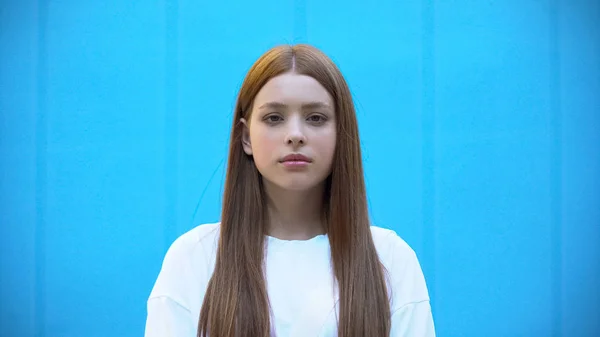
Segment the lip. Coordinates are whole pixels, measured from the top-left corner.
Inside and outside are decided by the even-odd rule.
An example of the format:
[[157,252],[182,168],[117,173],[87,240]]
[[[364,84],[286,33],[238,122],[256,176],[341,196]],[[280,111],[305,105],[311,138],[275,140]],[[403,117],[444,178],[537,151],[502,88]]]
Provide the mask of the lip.
[[301,154],[291,154],[286,156],[279,162],[284,163],[288,162],[301,163],[309,163],[313,161],[308,157],[305,156]]

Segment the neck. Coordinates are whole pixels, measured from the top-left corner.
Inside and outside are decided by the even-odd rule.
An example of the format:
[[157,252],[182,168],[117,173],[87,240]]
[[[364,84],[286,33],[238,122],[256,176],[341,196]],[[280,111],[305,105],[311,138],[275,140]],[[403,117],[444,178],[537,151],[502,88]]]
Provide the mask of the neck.
[[294,191],[284,190],[263,180],[267,199],[267,212],[269,220],[268,229],[268,235],[283,240],[306,240],[324,233],[323,214],[323,186],[319,186],[312,189],[304,191]]

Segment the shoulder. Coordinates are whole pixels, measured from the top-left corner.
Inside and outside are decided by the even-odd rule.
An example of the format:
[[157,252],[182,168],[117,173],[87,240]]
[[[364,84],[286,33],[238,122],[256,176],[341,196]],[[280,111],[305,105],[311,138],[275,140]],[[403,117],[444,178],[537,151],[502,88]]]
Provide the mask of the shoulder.
[[190,299],[199,294],[190,294],[190,292],[195,292],[198,286],[208,282],[212,273],[218,240],[220,223],[207,223],[195,227],[181,235],[171,244],[166,253],[158,276],[151,292],[150,299],[154,298],[165,297],[169,298],[185,308],[190,309],[197,305],[195,303],[190,303]]
[[371,231],[374,243],[380,259],[386,268],[387,269],[398,269],[399,267],[419,263],[415,252],[409,244],[404,240],[393,230],[371,225]]
[[415,253],[413,249],[393,230],[372,225],[371,228],[371,232],[375,246],[379,254],[384,256],[392,255],[403,258],[411,258]]
[[218,240],[219,230],[219,223],[207,223],[195,227],[181,235],[173,242],[167,251],[163,264],[163,269],[171,264],[174,265],[187,262],[197,262],[193,265],[198,265],[197,261],[192,261],[199,258],[204,259],[209,257],[213,247],[216,248],[216,244]]
[[408,304],[429,301],[429,296],[424,276],[417,256],[415,252],[406,241],[401,238],[395,231],[377,226],[371,226],[371,231],[374,243],[380,259],[387,273],[388,284],[390,289],[392,305],[393,311]]
[[218,236],[220,222],[214,223],[208,223],[199,225],[191,229],[180,236],[174,241],[170,249],[176,249],[182,247],[189,247],[194,246],[205,243],[205,242]]

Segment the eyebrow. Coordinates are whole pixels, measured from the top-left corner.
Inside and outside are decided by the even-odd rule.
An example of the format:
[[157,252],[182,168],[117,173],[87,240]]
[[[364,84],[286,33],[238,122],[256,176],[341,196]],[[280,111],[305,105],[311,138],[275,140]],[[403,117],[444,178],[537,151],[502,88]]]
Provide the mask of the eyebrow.
[[[331,108],[329,104],[322,102],[314,101],[316,102],[310,102],[303,104],[302,103],[302,108],[305,109],[327,108]],[[259,107],[258,109],[263,109],[272,108],[279,109],[286,108],[289,106],[285,104],[280,102],[267,102]]]

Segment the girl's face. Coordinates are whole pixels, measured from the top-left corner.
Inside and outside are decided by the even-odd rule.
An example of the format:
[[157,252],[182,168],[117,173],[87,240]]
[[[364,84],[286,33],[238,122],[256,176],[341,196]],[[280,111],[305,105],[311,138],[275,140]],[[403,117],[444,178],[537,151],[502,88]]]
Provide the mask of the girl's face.
[[266,183],[273,184],[285,190],[307,190],[315,187],[324,182],[331,170],[336,143],[336,117],[332,98],[323,86],[312,77],[291,73],[286,73],[273,78],[267,82],[255,97],[250,120],[241,119],[245,126],[242,140],[244,150],[248,155],[252,155],[256,166]]

